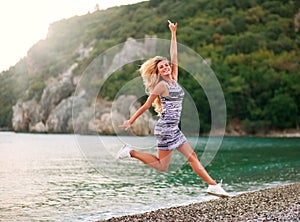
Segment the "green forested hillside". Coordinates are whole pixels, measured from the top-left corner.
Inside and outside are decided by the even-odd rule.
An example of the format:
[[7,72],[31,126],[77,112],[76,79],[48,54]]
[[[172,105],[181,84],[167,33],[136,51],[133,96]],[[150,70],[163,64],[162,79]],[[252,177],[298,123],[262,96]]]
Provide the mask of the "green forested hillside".
[[[178,21],[179,25],[177,34],[178,42],[191,48],[205,58],[210,60],[212,68],[218,77],[225,95],[227,107],[228,123],[237,119],[248,133],[254,133],[260,130],[295,128],[299,126],[300,106],[300,36],[296,26],[300,21],[294,18],[300,7],[299,1],[283,0],[191,0],[187,1],[173,0],[152,0],[133,5],[118,7],[56,22],[50,26],[47,38],[36,43],[28,52],[28,56],[19,61],[15,66],[0,74],[0,128],[7,127],[11,129],[12,107],[19,98],[26,100],[34,98],[39,100],[47,79],[51,76],[56,77],[73,64],[78,55],[74,53],[80,44],[93,46],[93,50],[87,58],[77,61],[79,65],[73,72],[72,76],[79,76],[96,56],[107,49],[117,44],[126,41],[127,37],[142,38],[146,35],[155,35],[159,38],[169,39],[170,35],[167,24],[167,19]],[[200,112],[201,122],[204,131],[209,130],[210,118],[210,111],[204,93],[200,90],[195,90],[194,81],[182,69],[182,74],[185,78],[180,79],[195,101]],[[129,70],[133,71],[139,67],[133,65],[125,67],[115,74],[111,80],[106,83],[105,97],[114,98],[116,82],[120,84],[133,76],[124,75]]]

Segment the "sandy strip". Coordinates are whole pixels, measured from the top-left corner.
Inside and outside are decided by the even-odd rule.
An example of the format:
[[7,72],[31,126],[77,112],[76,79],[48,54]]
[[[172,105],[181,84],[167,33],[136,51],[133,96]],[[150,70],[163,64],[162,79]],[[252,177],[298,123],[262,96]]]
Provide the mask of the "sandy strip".
[[220,198],[208,201],[188,205],[157,210],[140,214],[112,218],[107,220],[101,220],[108,222],[146,222],[144,221],[166,222],[209,221],[300,221],[300,183],[295,183],[293,184],[285,185],[243,194],[228,198]]

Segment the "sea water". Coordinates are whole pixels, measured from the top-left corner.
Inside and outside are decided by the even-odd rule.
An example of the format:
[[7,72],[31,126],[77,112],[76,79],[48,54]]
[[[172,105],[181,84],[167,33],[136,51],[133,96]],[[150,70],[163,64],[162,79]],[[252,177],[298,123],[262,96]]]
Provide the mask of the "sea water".
[[[2,132],[0,136],[0,218],[4,221],[91,221],[163,208],[203,201],[216,198],[205,194],[206,184],[195,174],[186,161],[176,150],[173,154],[169,170],[165,173],[158,172],[136,160],[116,161],[115,155],[123,143],[129,143],[144,151],[156,154],[154,138],[150,137],[134,137],[65,135],[37,134],[21,134]],[[223,178],[223,188],[233,194],[242,193],[288,183],[299,182],[300,178],[300,138],[230,138],[224,138],[213,159],[206,167],[210,175],[219,182]],[[194,137],[189,139],[200,159],[208,140],[208,137]]]

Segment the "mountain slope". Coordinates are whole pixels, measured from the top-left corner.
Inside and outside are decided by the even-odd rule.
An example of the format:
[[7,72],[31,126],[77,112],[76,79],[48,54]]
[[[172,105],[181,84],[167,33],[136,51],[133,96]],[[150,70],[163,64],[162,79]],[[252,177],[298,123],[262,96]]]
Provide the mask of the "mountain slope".
[[[94,59],[106,50],[118,44],[126,41],[129,37],[138,39],[148,35],[155,35],[159,38],[169,39],[169,31],[167,25],[167,19],[179,22],[178,35],[178,42],[189,47],[211,62],[211,66],[219,79],[226,98],[228,118],[228,123],[238,122],[247,133],[254,133],[275,128],[293,128],[299,125],[300,83],[299,51],[300,43],[299,30],[295,30],[297,21],[295,16],[300,6],[298,1],[264,1],[260,0],[230,1],[218,0],[178,1],[174,0],[160,1],[155,0],[132,5],[113,8],[56,22],[50,26],[47,38],[38,42],[28,51],[28,55],[7,71],[0,74],[0,127],[12,128],[13,107],[20,99],[20,104],[25,101],[33,101],[40,106],[45,99],[47,89],[54,82],[58,83],[66,75],[70,78],[71,84],[68,93],[62,95],[49,109],[49,113],[42,118],[45,123],[52,110],[73,93],[81,75]],[[202,131],[208,131],[210,127],[210,112],[206,96],[195,84],[189,74],[181,69],[181,82],[190,93],[193,98],[200,113]],[[112,99],[116,91],[115,82],[122,84],[139,74],[133,72],[138,68],[136,64],[127,66],[117,72],[110,81],[106,81],[104,97]],[[127,76],[129,69],[134,75]],[[21,130],[26,131],[28,126]]]

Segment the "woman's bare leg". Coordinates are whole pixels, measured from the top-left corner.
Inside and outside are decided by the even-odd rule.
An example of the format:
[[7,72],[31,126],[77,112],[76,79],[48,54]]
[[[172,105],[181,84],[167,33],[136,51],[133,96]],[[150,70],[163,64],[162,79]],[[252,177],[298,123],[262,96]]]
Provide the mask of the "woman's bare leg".
[[168,151],[160,150],[158,150],[158,157],[152,154],[138,151],[134,150],[133,149],[130,153],[131,157],[138,159],[141,161],[145,164],[150,166],[157,170],[162,172],[166,172],[170,163],[172,154],[172,150]]
[[193,150],[188,142],[186,142],[178,148],[176,149],[184,155],[189,162],[191,166],[195,173],[203,179],[207,184],[211,185],[215,185],[217,184],[210,176],[205,169],[201,164],[197,157],[196,153]]

